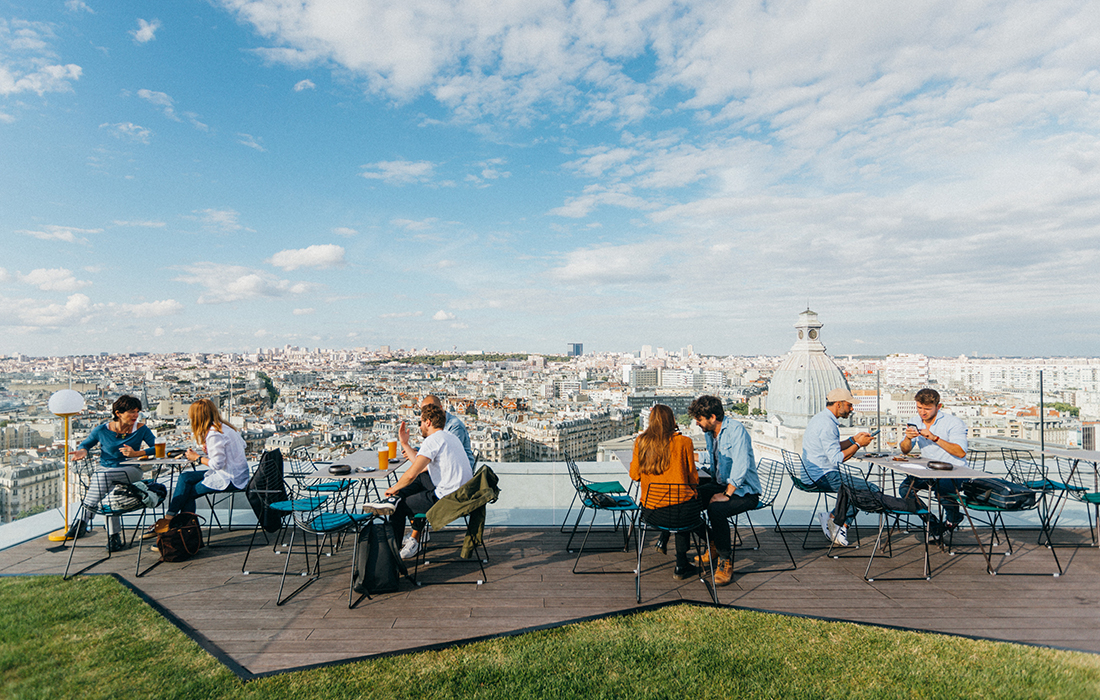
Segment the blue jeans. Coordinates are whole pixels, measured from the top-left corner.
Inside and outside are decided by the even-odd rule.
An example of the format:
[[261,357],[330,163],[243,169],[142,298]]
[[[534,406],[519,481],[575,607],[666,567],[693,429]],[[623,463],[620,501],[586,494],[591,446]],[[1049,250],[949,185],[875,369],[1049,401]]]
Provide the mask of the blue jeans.
[[[835,493],[839,493],[842,481],[840,471],[829,471],[811,485],[815,488]],[[864,490],[874,492],[880,492],[880,488],[859,477],[854,477],[850,480],[852,488],[856,490]],[[849,504],[842,520],[834,514],[834,522],[842,526],[855,517],[858,511],[854,505]]]
[[[907,476],[901,483],[898,489],[899,496],[903,498],[914,498],[919,505],[923,507],[923,502],[916,498],[916,491],[926,489],[931,489],[935,491],[944,511],[947,521],[953,525],[957,525],[962,522],[963,518],[957,499],[957,495],[961,479],[923,479]],[[938,519],[932,514],[930,522],[937,523]]]
[[173,514],[184,512],[195,512],[196,504],[196,498],[206,494],[220,492],[206,486],[201,483],[206,473],[205,471],[191,471],[183,472],[178,475],[173,495],[169,504],[168,513]]

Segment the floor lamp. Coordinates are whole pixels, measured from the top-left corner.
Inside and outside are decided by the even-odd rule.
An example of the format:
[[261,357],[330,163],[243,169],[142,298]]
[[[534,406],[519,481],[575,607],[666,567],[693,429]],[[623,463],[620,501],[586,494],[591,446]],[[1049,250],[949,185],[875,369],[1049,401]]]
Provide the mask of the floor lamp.
[[69,524],[69,490],[68,486],[70,445],[70,418],[84,411],[85,407],[84,399],[81,394],[74,390],[64,389],[54,393],[49,400],[48,405],[50,412],[63,418],[65,431],[64,460],[65,467],[64,478],[64,523],[63,528],[48,535],[49,541],[66,541]]

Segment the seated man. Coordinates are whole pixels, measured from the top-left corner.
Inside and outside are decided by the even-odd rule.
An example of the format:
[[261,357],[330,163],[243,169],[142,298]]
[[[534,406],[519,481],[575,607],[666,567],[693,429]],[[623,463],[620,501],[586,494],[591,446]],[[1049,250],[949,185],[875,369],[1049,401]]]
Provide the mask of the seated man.
[[[740,422],[725,417],[722,403],[719,397],[704,395],[695,399],[688,408],[688,413],[705,433],[712,474],[711,481],[700,480],[699,495],[706,506],[711,527],[710,538],[716,560],[715,586],[728,585],[732,580],[732,545],[728,518],[753,509],[757,506],[761,490],[750,435]],[[709,564],[712,553],[699,558],[701,564]]]
[[[927,388],[919,390],[915,396],[918,416],[911,421],[899,446],[903,453],[908,454],[916,444],[921,456],[930,460],[946,462],[958,467],[965,467],[968,447],[967,428],[963,421],[953,415],[941,412],[940,395],[934,389]],[[929,535],[936,540],[946,531],[953,530],[963,519],[956,497],[960,479],[921,479],[910,476],[905,478],[899,487],[899,495],[903,498],[913,498],[919,489],[934,489],[943,507],[946,522],[942,523],[933,514],[929,521]]]
[[[446,421],[444,429],[458,437],[463,446],[471,465],[471,469],[476,468],[476,461],[469,436],[468,432],[462,420],[450,412],[446,412]],[[421,408],[430,404],[443,409],[442,403],[436,395],[430,394],[423,398]]]
[[[826,395],[826,408],[811,418],[804,433],[802,454],[803,470],[801,477],[806,484],[820,490],[839,493],[841,485],[839,466],[853,456],[858,450],[871,442],[872,437],[869,433],[861,432],[844,441],[839,440],[838,419],[849,417],[854,409],[854,398],[847,388],[835,388]],[[847,546],[847,521],[855,517],[857,511],[854,505],[849,504],[841,514],[824,512],[818,515],[824,534],[838,546]],[[858,489],[879,490],[860,478],[854,486]]]
[[394,485],[385,491],[386,500],[367,504],[363,510],[389,516],[395,539],[402,542],[406,519],[411,520],[413,529],[403,544],[400,555],[404,559],[412,559],[419,550],[419,535],[424,526],[424,519],[413,517],[419,514],[425,514],[436,501],[452,493],[473,477],[470,461],[459,439],[454,434],[444,430],[446,415],[442,408],[428,403],[421,409],[420,428],[424,440],[418,452],[409,445],[409,430],[403,421],[398,433],[402,451],[410,465]]

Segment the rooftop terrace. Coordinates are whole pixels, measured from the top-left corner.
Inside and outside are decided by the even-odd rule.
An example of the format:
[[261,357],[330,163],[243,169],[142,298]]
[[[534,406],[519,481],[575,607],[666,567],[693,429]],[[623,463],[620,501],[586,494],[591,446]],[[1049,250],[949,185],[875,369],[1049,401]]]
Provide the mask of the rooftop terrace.
[[[97,564],[104,549],[84,546],[76,551],[74,570],[92,565],[87,574],[116,574],[239,675],[246,678],[317,665],[447,645],[666,604],[686,602],[708,604],[708,590],[697,580],[673,581],[672,559],[647,548],[643,551],[642,603],[634,597],[634,551],[584,554],[579,569],[585,572],[622,572],[603,575],[573,575],[574,556],[565,550],[566,537],[552,527],[496,526],[487,531],[489,558],[486,583],[475,585],[480,575],[473,563],[442,555],[422,572],[423,588],[404,581],[399,592],[364,600],[353,610],[346,608],[350,546],[323,560],[323,577],[283,606],[274,605],[280,577],[256,572],[281,571],[284,559],[269,548],[253,550],[249,576],[240,573],[248,532],[215,532],[212,546],[184,564],[161,564],[141,578],[134,577],[136,551],[132,548]],[[956,555],[934,550],[932,580],[888,581],[881,577],[921,576],[922,547],[914,534],[896,540],[892,559],[875,557],[876,581],[863,581],[873,518],[864,515],[864,547],[844,549],[836,559],[819,550],[802,550],[801,534],[787,533],[798,567],[792,571],[774,571],[790,565],[779,536],[757,519],[760,550],[737,549],[734,583],[718,590],[722,605],[1100,653],[1100,596],[1096,584],[1100,569],[1100,552],[1090,546],[1086,529],[1059,529],[1057,541],[1078,545],[1058,549],[1066,573],[1056,578],[1049,550],[1035,545],[1035,530],[1013,530],[1016,553],[1003,559],[1000,576],[987,575],[983,558],[966,538],[958,538]],[[69,552],[40,537],[0,550],[0,574],[61,574]],[[444,544],[461,533],[451,529],[435,534],[432,545]],[[104,542],[100,527],[87,544]],[[811,544],[821,544],[820,533],[811,533]]]

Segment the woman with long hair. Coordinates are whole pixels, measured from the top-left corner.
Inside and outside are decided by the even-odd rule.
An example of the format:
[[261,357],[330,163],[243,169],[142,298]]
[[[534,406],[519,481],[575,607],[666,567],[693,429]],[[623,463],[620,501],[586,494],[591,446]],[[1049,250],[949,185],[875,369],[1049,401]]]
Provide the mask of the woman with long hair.
[[[201,399],[190,405],[189,416],[194,439],[204,449],[205,455],[188,448],[186,455],[188,459],[210,469],[184,472],[179,475],[166,515],[170,517],[182,512],[194,512],[197,496],[224,491],[230,488],[244,489],[249,479],[249,472],[245,454],[245,442],[231,426],[224,422],[215,404],[210,399]],[[152,538],[156,533],[151,530],[145,535]]]
[[[656,493],[650,495],[650,488],[653,484],[698,485],[698,475],[695,464],[694,449],[691,439],[680,434],[672,411],[667,405],[657,404],[651,409],[647,429],[636,439],[630,469],[630,478],[640,482],[641,505],[647,509],[671,508],[696,496],[692,489],[682,489],[678,499],[673,495],[662,497]],[[698,569],[687,561],[690,538],[690,532],[680,532],[675,535],[676,564],[673,577],[678,580],[689,578],[697,573]]]

